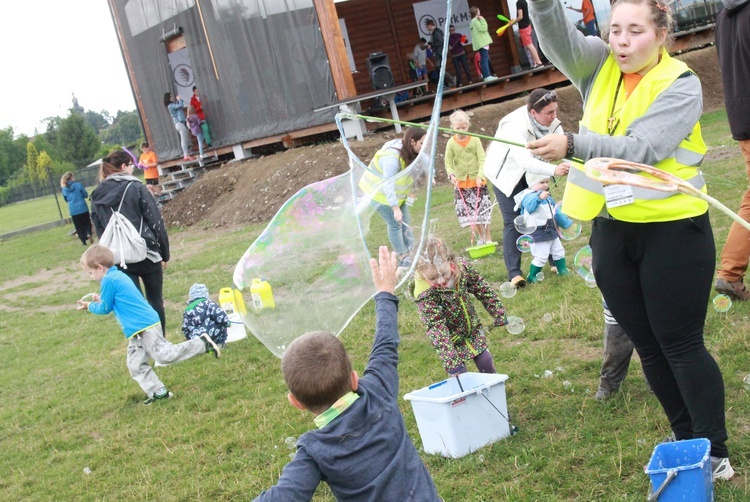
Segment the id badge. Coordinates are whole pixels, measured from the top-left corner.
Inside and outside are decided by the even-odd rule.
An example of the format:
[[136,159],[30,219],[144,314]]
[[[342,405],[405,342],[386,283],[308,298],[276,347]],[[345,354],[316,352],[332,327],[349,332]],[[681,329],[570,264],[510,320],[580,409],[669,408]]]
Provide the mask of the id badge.
[[629,185],[621,185],[607,185],[602,188],[605,196],[607,209],[631,204],[634,202],[634,197],[632,187]]

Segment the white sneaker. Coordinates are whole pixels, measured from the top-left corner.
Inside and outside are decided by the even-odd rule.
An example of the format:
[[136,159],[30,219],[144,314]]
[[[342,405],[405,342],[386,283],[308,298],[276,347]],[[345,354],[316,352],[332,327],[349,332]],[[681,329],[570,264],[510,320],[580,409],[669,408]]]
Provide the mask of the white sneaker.
[[728,458],[724,458],[716,457],[711,456],[711,462],[713,478],[713,481],[720,480],[729,480],[734,476],[735,472],[731,466]]
[[498,79],[498,77],[493,76],[489,76],[483,79],[486,82],[493,81]]

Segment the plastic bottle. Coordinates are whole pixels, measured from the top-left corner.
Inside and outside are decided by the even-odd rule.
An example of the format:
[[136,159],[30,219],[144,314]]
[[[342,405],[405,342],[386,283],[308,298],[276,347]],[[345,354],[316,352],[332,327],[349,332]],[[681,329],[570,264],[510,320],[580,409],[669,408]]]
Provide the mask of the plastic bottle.
[[255,278],[252,281],[250,290],[254,308],[258,310],[266,308],[275,308],[275,304],[270,284],[265,279]]

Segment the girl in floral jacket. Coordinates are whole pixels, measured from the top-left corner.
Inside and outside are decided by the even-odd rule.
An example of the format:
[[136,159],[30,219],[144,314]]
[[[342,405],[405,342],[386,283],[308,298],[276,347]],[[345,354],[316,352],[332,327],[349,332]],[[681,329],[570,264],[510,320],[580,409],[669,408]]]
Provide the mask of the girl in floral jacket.
[[414,293],[421,319],[427,329],[427,334],[445,369],[451,375],[467,372],[466,362],[472,358],[481,373],[496,373],[493,358],[489,351],[484,329],[469,294],[477,298],[495,320],[494,325],[499,326],[507,324],[505,308],[495,292],[486,280],[462,258],[456,258],[439,238],[430,237],[424,246],[422,253],[416,257],[415,288]]

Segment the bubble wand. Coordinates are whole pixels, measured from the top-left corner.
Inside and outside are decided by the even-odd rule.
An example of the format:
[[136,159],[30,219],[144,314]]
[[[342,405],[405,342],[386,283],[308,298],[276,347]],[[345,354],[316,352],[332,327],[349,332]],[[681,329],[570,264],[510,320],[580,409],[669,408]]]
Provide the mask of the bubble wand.
[[[623,184],[670,193],[681,193],[704,200],[731,218],[746,229],[750,231],[750,224],[719,201],[696,188],[685,180],[655,167],[613,158],[593,158],[586,162],[583,167],[585,173],[588,177],[605,185],[612,184]],[[645,174],[651,176],[650,178],[639,174]]]
[[121,146],[122,150],[124,151],[132,158],[134,166],[142,170],[145,170],[145,166],[141,165],[136,157],[129,149],[124,146]]
[[[429,124],[424,124],[370,116],[345,112],[341,112],[336,115],[345,118],[363,120],[369,122],[381,122],[385,123],[396,124],[425,129],[429,128]],[[464,131],[459,131],[452,129],[438,126],[437,130],[448,133],[470,136],[491,141],[498,142],[511,146],[526,149],[526,145],[501,138]],[[581,164],[585,161],[572,157],[567,160]]]

